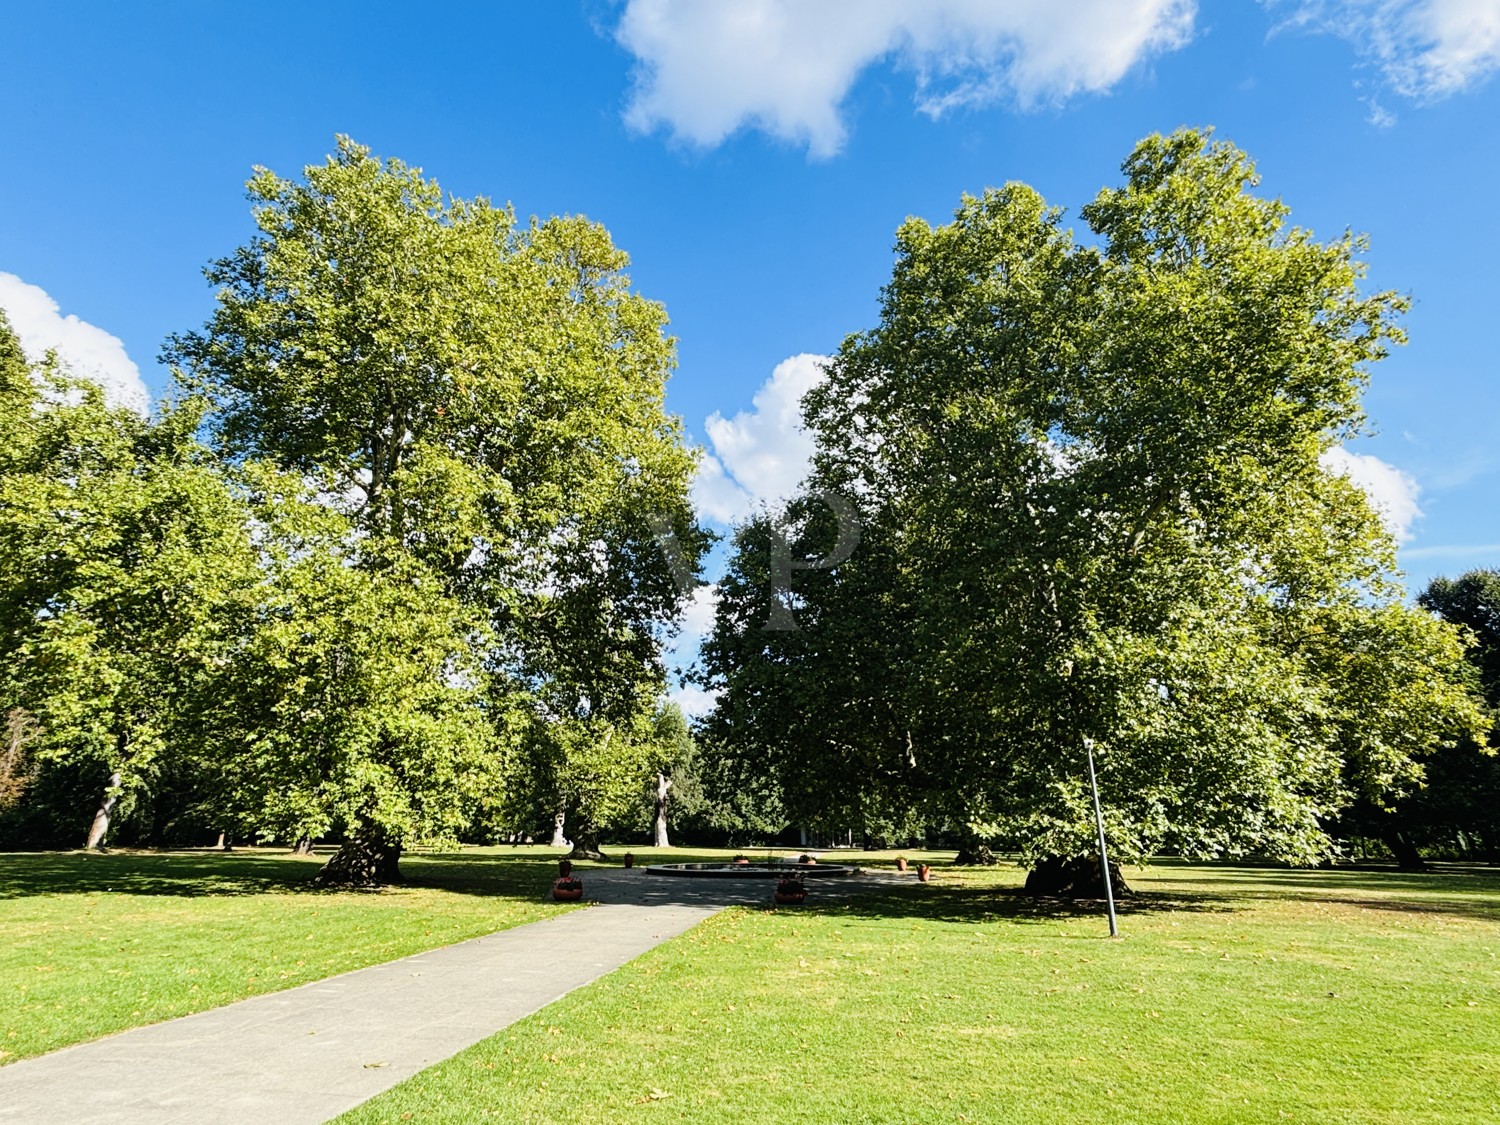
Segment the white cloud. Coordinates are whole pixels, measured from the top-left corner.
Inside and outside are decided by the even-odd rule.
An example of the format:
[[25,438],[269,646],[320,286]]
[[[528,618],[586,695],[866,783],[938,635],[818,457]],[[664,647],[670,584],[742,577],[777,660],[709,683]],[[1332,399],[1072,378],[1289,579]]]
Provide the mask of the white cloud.
[[13,274],[0,271],[0,302],[29,359],[37,361],[54,348],[64,366],[74,375],[95,381],[104,388],[106,400],[113,405],[127,407],[141,414],[147,413],[149,397],[137,366],[128,356],[121,340],[107,332],[72,315],[62,316],[57,302],[43,289],[25,282]]
[[1449,559],[1485,557],[1500,561],[1500,543],[1457,545],[1434,545],[1417,548],[1404,549],[1400,556],[1406,560],[1437,558]]
[[680,636],[685,639],[691,638],[695,643],[708,635],[712,629],[719,598],[719,591],[717,585],[710,584],[697,587],[691,597],[681,616],[682,628]]
[[719,692],[709,691],[695,685],[682,685],[668,693],[668,698],[677,704],[688,718],[698,718],[710,712],[716,704]]
[[848,0],[629,0],[617,30],[618,41],[638,59],[636,85],[625,120],[644,132],[664,125],[679,139],[701,146],[713,146],[746,125],[808,148],[815,157],[831,156],[842,147],[847,131],[840,105],[864,68],[888,59],[917,75],[917,107],[935,116],[955,106],[1009,99],[1024,108],[1109,89],[1141,60],[1186,44],[1191,37],[1196,0]]
[[756,505],[748,493],[728,475],[719,459],[712,454],[705,453],[700,461],[691,492],[692,503],[700,514],[712,522],[728,525],[744,518]]
[[1335,446],[1319,458],[1326,471],[1347,477],[1364,491],[1394,537],[1401,543],[1411,540],[1411,526],[1422,513],[1418,503],[1419,486],[1412,476],[1372,455],[1352,453],[1342,446]]
[[1450,95],[1482,81],[1500,67],[1500,0],[1265,0],[1273,8],[1294,9],[1290,24],[1338,35],[1352,42],[1361,53],[1380,67],[1390,85],[1400,94],[1427,101]]
[[686,668],[696,659],[701,643],[711,634],[719,599],[719,590],[716,584],[705,584],[695,589],[679,618],[679,630],[663,653],[669,667]]
[[762,505],[777,505],[790,497],[807,474],[814,447],[813,439],[802,426],[801,399],[805,393],[824,378],[825,355],[801,354],[782,361],[753,397],[753,411],[738,413],[728,420],[716,411],[704,424],[713,451],[703,458],[693,489],[694,504],[706,518],[727,525],[745,518]]

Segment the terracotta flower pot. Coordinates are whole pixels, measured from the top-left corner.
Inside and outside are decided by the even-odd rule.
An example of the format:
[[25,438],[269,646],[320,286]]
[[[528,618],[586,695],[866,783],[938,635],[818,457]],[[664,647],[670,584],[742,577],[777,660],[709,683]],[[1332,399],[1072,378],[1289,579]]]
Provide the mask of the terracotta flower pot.
[[631,853],[627,852],[623,857],[623,866],[628,869],[633,867],[635,862],[635,856]]
[[779,904],[787,905],[800,904],[804,902],[806,897],[806,890],[800,879],[785,879],[779,882],[774,893],[774,901]]
[[748,858],[742,855],[737,855],[732,862],[736,865],[749,865],[750,862]]
[[564,876],[555,880],[552,886],[552,894],[555,901],[577,901],[581,899],[583,892],[583,885],[581,879]]
[[927,864],[920,864],[918,871],[918,876],[919,880],[925,883],[931,881],[931,867]]
[[896,869],[898,872],[905,873],[908,869],[908,862],[905,857],[897,857],[895,861]]

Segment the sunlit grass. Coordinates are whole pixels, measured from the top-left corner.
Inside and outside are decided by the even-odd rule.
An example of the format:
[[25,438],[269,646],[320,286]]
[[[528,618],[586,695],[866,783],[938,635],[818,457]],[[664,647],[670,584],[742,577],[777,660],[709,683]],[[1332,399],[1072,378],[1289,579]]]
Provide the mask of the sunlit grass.
[[[137,1026],[184,1015],[556,915],[570,907],[550,902],[547,891],[559,852],[546,846],[467,848],[402,858],[407,884],[374,892],[320,891],[308,882],[328,856],[299,857],[282,850],[0,854],[0,1064]],[[641,863],[728,859],[736,849],[657,849],[610,846],[611,863],[577,865],[582,874],[598,866],[617,867],[625,851],[634,851]],[[760,849],[746,854],[796,856],[799,849]],[[893,853],[857,853],[860,860],[892,861]]]
[[809,909],[733,909],[339,1119],[345,1125],[408,1121],[1007,1122],[1108,1120],[1131,1122],[1493,1122],[1500,1097],[1500,882],[1486,871],[1420,877],[1368,872],[1297,872],[1168,865],[1130,877],[1142,894],[1122,915],[1123,939],[1110,942],[1097,908],[1035,904],[1014,892],[1020,871],[941,872],[938,883]]
[[142,1024],[151,1023],[374,964],[554,915],[567,908],[546,898],[556,853],[548,848],[499,848],[403,858],[408,885],[375,892],[318,891],[308,883],[326,857],[298,857],[275,851],[0,855],[0,1062],[7,1062]]

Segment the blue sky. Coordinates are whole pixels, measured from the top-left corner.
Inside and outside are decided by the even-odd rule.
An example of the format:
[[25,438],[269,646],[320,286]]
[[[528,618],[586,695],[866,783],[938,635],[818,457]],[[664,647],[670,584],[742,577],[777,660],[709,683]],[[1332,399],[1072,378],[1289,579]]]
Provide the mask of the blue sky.
[[1297,222],[1331,238],[1349,227],[1370,235],[1370,284],[1412,294],[1411,344],[1375,371],[1366,402],[1376,434],[1352,444],[1345,464],[1383,501],[1405,537],[1401,556],[1412,582],[1500,561],[1500,416],[1492,328],[1500,302],[1500,210],[1494,203],[1500,166],[1500,0],[767,0],[557,0],[431,8],[341,3],[24,5],[7,12],[1,74],[0,299],[32,348],[55,343],[128,393],[132,360],[151,395],[167,385],[155,358],[166,334],[202,324],[213,300],[200,268],[244,241],[252,230],[242,186],[254,164],[291,174],[324,157],[338,132],[424,168],[454,194],[510,200],[522,214],[583,213],[604,224],[632,258],[636,288],[666,305],[680,354],[668,402],[714,457],[699,491],[707,514],[724,519],[795,481],[805,446],[793,426],[795,394],[818,374],[813,360],[872,323],[896,225],[910,213],[942,222],[964,192],[1022,179],[1073,213],[1109,182],[1137,138],[1183,125],[1211,125],[1258,160],[1265,192],[1285,198]]

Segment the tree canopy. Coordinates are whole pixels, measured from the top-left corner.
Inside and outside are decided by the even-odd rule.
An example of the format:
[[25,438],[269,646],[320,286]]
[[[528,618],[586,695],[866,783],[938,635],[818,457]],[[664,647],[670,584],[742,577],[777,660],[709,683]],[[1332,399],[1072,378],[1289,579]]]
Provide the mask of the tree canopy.
[[[1200,131],[1145,139],[1124,164],[1125,181],[1081,209],[1091,237],[1080,241],[1032,188],[1014,183],[963,200],[948,226],[910,219],[897,231],[896,264],[874,329],[848,338],[803,406],[817,449],[805,493],[780,522],[766,516],[741,529],[705,659],[705,682],[722,693],[705,733],[750,774],[775,779],[790,815],[809,823],[918,815],[1043,856],[1093,851],[1084,754],[1096,750],[1111,845],[1132,858],[1166,847],[1201,856],[1260,851],[1309,862],[1328,853],[1325,819],[1360,793],[1383,794],[1416,777],[1421,755],[1473,732],[1481,719],[1460,672],[1464,648],[1456,631],[1402,604],[1391,538],[1359,490],[1319,460],[1334,444],[1359,432],[1367,371],[1401,337],[1402,298],[1362,290],[1364,242],[1350,234],[1325,243],[1289,223],[1286,205],[1260,196],[1249,158]],[[842,494],[863,525],[859,548],[837,568],[793,570],[787,591],[768,581],[779,535],[807,558],[824,556],[838,531],[818,493]],[[764,629],[773,598],[795,612],[797,630]]]
[[[248,185],[257,234],[205,272],[218,293],[209,322],[166,343],[178,394],[151,419],[108,408],[97,388],[48,363],[29,364],[9,328],[0,322],[0,414],[9,442],[0,455],[0,623],[7,658],[0,695],[9,723],[3,789],[9,802],[22,759],[73,765],[105,791],[106,814],[133,791],[189,786],[221,827],[284,840],[338,833],[355,845],[333,874],[389,878],[403,843],[451,841],[548,777],[584,833],[642,787],[651,758],[646,737],[666,681],[660,653],[708,538],[686,499],[696,458],[663,401],[675,354],[662,307],[635,294],[607,231],[581,216],[519,222],[510,208],[449,197],[419,171],[340,137],[335,153],[294,181],[259,168]],[[670,564],[656,540],[665,527],[678,545]]]
[[134,795],[159,775],[166,746],[185,737],[197,700],[223,652],[225,620],[257,574],[245,509],[221,476],[212,453],[195,439],[202,403],[168,404],[154,420],[106,404],[101,387],[69,376],[51,357],[34,370],[21,358],[7,324],[0,322],[0,424],[8,438],[0,466],[0,624],[7,659],[0,684],[9,709],[19,707],[37,724],[32,754],[41,762],[94,763],[105,797],[88,842],[97,845],[118,799]]
[[[472,612],[467,671],[443,663],[427,668],[483,692],[494,732],[513,762],[551,763],[554,777],[591,778],[587,793],[609,788],[610,745],[631,745],[630,729],[649,714],[664,684],[658,648],[684,597],[656,543],[653,526],[670,526],[693,566],[706,543],[686,499],[694,460],[663,400],[674,352],[661,306],[633,294],[623,270],[628,261],[599,226],[577,216],[519,224],[512,211],[484,200],[449,199],[417,170],[340,138],[337,152],[294,183],[261,168],[249,185],[259,236],[206,271],[218,288],[218,309],[203,331],[177,336],[167,349],[185,384],[209,398],[214,439],[230,459],[260,459],[308,479],[351,523],[346,557],[379,587],[390,570],[409,591],[425,590],[422,615],[449,599]],[[586,800],[574,804],[586,820],[594,813]],[[405,646],[390,636],[377,649]],[[365,819],[366,833],[387,834]]]

